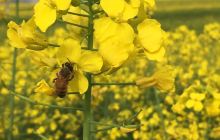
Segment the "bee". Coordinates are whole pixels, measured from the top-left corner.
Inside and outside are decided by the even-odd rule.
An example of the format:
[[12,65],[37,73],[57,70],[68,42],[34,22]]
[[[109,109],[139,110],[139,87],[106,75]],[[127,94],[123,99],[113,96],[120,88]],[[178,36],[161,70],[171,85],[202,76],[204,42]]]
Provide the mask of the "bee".
[[67,62],[63,64],[62,63],[62,67],[58,73],[56,73],[56,75],[57,77],[53,79],[54,86],[55,92],[55,93],[58,97],[63,98],[65,97],[67,93],[68,83],[70,81],[74,78],[73,68],[73,64],[69,61],[70,62]]

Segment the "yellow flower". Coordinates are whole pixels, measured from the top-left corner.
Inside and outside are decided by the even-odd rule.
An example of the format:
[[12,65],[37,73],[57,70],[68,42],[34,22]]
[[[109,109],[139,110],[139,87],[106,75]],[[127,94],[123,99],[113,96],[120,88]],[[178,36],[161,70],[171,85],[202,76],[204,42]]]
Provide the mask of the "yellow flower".
[[67,38],[69,39],[66,39],[59,49],[57,53],[57,57],[60,63],[62,64],[69,61],[72,63],[73,63],[74,69],[74,78],[69,82],[69,86],[70,92],[77,92],[81,93],[81,94],[86,92],[88,87],[88,81],[83,72],[96,73],[100,72],[100,71],[102,67],[103,63],[102,57],[96,52],[92,51],[82,51],[81,48],[80,44],[78,41],[71,38]]
[[212,91],[213,100],[207,104],[206,104],[205,108],[208,116],[213,116],[211,117],[215,116],[218,116],[220,113],[220,93],[218,93],[214,91]]
[[42,93],[46,94],[50,96],[54,95],[54,89],[49,86],[46,82],[45,80],[41,80],[41,81],[37,83],[37,87],[35,88],[35,92],[38,93]]
[[180,114],[184,114],[185,105],[182,103],[177,103],[173,105],[172,108],[173,112]]
[[208,116],[214,117],[219,115],[220,113],[220,101],[216,100],[213,101],[205,106],[206,111]]
[[100,4],[105,12],[111,17],[117,18],[121,20],[125,20],[125,21],[129,19],[134,18],[138,13],[139,8],[140,4],[140,0],[128,0],[130,1],[124,0],[101,0],[100,3]]
[[71,3],[71,0],[41,0],[35,5],[34,10],[34,15],[36,24],[40,29],[43,32],[45,32],[49,26],[50,26],[55,22],[57,15],[57,11],[64,11],[68,9]]
[[205,94],[197,93],[192,93],[190,94],[190,98],[186,103],[186,107],[189,108],[193,108],[196,112],[200,112],[203,108],[202,100],[206,99],[205,98]]
[[161,28],[161,27],[160,23],[153,19],[146,19],[141,23],[139,24],[137,28],[138,32],[137,39],[141,47],[144,48],[145,53],[148,58],[148,59],[153,60],[161,61],[163,59],[165,52],[165,50],[163,46],[164,38],[164,32]]
[[94,25],[95,33],[94,31],[95,40],[99,49],[99,52],[102,56],[104,60],[109,66],[111,68],[115,68],[119,67],[126,62],[134,50],[134,46],[133,42],[134,38],[134,32],[132,28],[129,24],[125,23],[117,23],[108,17],[104,17],[106,18],[101,18],[97,20],[96,19]]
[[47,130],[42,126],[40,126],[36,131],[37,134],[42,134]]
[[46,37],[38,32],[37,32],[35,23],[34,23],[33,19],[31,19],[26,22],[26,24],[23,20],[23,23],[21,25],[17,25],[16,23],[12,21],[8,23],[9,30],[8,28],[7,33],[7,35],[10,41],[11,45],[17,48],[25,48],[35,50],[41,50],[47,47],[48,43]]
[[220,138],[220,127],[216,127],[212,129],[210,133],[210,137],[216,139]]
[[157,71],[151,76],[150,77],[146,77],[139,79],[136,81],[136,85],[141,87],[142,88],[147,88],[153,86],[159,89],[159,90],[166,91],[172,90],[174,88],[174,84],[175,78],[174,69],[168,66],[166,66]]

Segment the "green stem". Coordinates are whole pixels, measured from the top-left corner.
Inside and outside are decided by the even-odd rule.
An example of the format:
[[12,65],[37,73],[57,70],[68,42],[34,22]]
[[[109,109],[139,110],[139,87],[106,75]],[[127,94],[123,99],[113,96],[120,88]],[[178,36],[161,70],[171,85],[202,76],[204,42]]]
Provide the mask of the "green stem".
[[48,138],[47,138],[41,134],[39,134],[36,132],[33,133],[35,134],[41,138],[43,140],[48,140]]
[[161,124],[163,131],[163,140],[167,140],[167,136],[168,138],[166,131],[165,121],[164,117],[162,113],[162,109],[160,105],[160,100],[158,96],[158,92],[156,91],[155,90],[154,94],[156,102],[157,106],[156,104],[156,109],[162,122]]
[[[82,49],[87,50],[94,51],[98,51],[98,49],[89,49],[86,47],[82,47]],[[48,45],[54,47],[60,47],[60,45],[56,44],[49,43]]]
[[[9,125],[8,140],[13,140],[13,131],[14,115],[14,96],[12,95],[10,95],[9,108],[10,106],[10,117],[9,122],[10,120]],[[17,52],[17,48],[14,49],[13,58],[12,73],[11,88],[12,91],[15,91],[15,87],[16,73],[16,66]],[[16,17],[19,18],[19,0],[16,0]]]
[[115,126],[109,126],[102,129],[98,129],[90,132],[95,133],[102,131],[105,131],[115,128]]
[[70,14],[83,17],[89,17],[89,15],[81,14],[72,12],[68,12],[66,13]]
[[129,123],[135,119],[136,119],[139,114],[144,110],[142,109],[140,110],[132,116],[126,120],[125,119],[124,124],[128,124]]
[[[8,140],[13,140],[13,131],[14,115],[14,96],[12,95],[10,95],[10,103],[9,101],[10,113],[9,125],[8,134]],[[12,73],[12,78],[10,86],[11,86],[10,88],[12,89],[9,89],[13,92],[15,92],[15,88],[16,72],[16,62],[17,54],[17,50],[16,48],[14,49],[13,58]]]
[[32,105],[41,106],[52,108],[58,109],[62,109],[73,110],[83,111],[83,109],[81,108],[65,107],[56,105],[50,104],[41,103],[33,100],[29,98],[22,95],[16,93],[12,91],[11,90],[10,94],[19,98],[20,99],[32,104]]
[[[83,133],[83,140],[90,140],[92,139],[91,134],[91,130],[92,126],[90,122],[92,121],[91,103],[91,99],[92,85],[92,75],[87,73],[89,86],[87,92],[85,93],[84,106],[84,116]],[[90,13],[89,11],[88,31],[88,50],[92,50],[93,48],[93,17],[92,4],[92,0],[89,0],[88,3]]]
[[59,22],[71,25],[81,28],[88,29],[88,28],[89,27],[85,26],[79,24],[68,22],[69,21],[58,20]]
[[92,121],[89,123],[96,125],[110,126],[115,127],[120,127],[120,125],[116,124],[108,124],[100,122]]

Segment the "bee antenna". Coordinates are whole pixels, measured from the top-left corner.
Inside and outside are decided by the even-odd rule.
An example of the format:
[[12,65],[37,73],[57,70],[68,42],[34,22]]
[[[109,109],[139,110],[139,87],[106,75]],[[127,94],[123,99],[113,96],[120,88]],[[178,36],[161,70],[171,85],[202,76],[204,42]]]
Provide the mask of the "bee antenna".
[[72,62],[67,58],[67,59],[69,62],[70,63]]

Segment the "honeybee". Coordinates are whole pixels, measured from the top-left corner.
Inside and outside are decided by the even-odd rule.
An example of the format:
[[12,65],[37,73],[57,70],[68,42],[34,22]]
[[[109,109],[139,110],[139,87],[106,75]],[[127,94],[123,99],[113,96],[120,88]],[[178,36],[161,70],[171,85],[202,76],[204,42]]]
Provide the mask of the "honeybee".
[[73,64],[69,61],[70,62],[67,62],[63,64],[62,63],[62,67],[61,70],[57,73],[56,74],[57,77],[53,80],[55,92],[56,95],[61,98],[64,98],[66,95],[67,94],[68,82],[74,78],[73,68]]

